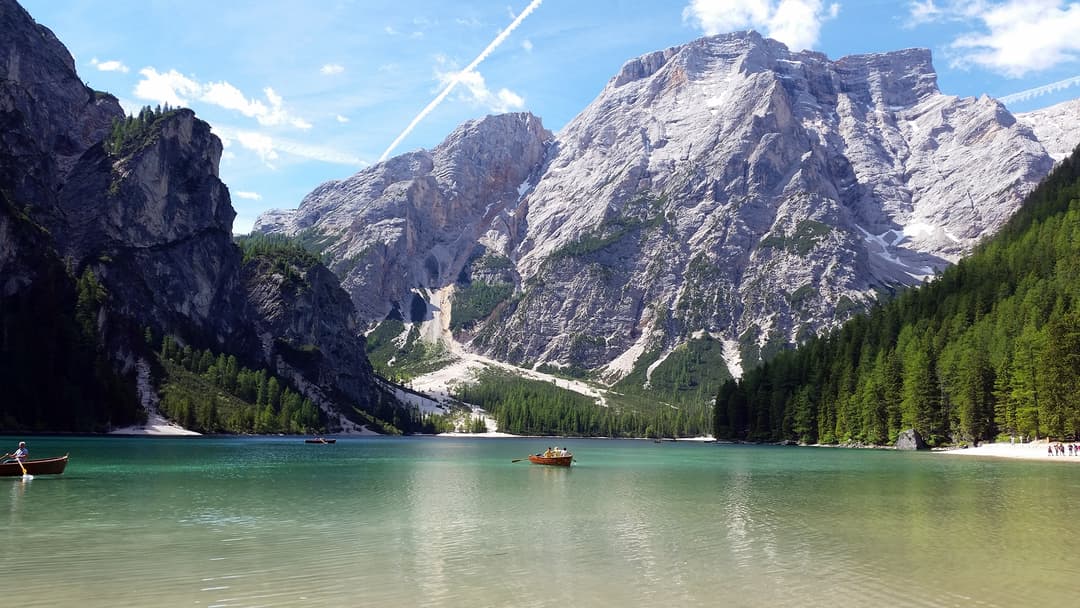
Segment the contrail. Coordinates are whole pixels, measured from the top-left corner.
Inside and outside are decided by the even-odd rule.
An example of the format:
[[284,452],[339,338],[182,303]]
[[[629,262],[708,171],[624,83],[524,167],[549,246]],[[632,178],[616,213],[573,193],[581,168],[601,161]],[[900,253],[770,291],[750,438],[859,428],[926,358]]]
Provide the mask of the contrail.
[[501,31],[489,45],[467,66],[461,71],[453,75],[445,87],[409,124],[406,128],[389,146],[379,159],[380,162],[386,160],[395,147],[416,127],[419,122],[438,106],[459,82],[460,75],[472,71],[496,49],[520,24],[523,20],[541,4],[543,0],[532,0],[529,4],[513,21],[508,27]]
[[1076,86],[1080,84],[1080,76],[1075,76],[1060,81],[1034,88],[1007,95],[999,98],[1002,103],[1006,104],[1025,101],[1048,94]]

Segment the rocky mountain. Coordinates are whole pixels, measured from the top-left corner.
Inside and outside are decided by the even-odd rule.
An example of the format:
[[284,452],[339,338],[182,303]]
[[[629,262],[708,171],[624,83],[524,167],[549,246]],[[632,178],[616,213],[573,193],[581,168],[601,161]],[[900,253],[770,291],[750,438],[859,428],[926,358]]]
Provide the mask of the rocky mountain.
[[1080,142],[1080,99],[1074,99],[1039,110],[1017,114],[1017,120],[1030,127],[1036,136],[1055,160],[1060,161],[1067,157]]
[[[0,274],[3,278],[0,299],[6,335],[28,325],[47,328],[64,322],[30,306],[49,299],[44,288],[60,293],[53,300],[73,300],[77,285],[79,302],[55,313],[82,318],[83,338],[111,370],[100,375],[125,384],[151,410],[157,397],[151,374],[154,358],[145,337],[173,335],[181,344],[237,356],[242,363],[287,378],[330,415],[332,428],[346,427],[355,407],[368,411],[391,399],[378,385],[364,354],[364,341],[356,314],[337,280],[322,266],[284,267],[244,261],[230,234],[234,215],[227,188],[217,176],[222,144],[190,110],[148,110],[128,119],[113,96],[87,88],[77,74],[70,54],[48,29],[36,23],[14,0],[0,0],[0,179],[4,202],[0,214]],[[0,427],[26,426],[34,408],[29,394],[0,414],[8,415]],[[4,361],[24,359],[41,345],[4,341]],[[138,412],[115,416],[102,412],[87,427],[130,422]],[[286,285],[288,274],[301,274],[305,280]],[[38,367],[27,372],[48,379],[49,372]]]
[[[831,59],[817,52],[791,52],[782,44],[750,32],[704,38],[629,61],[587,108],[554,137],[530,114],[495,116],[464,125],[432,152],[415,152],[375,165],[345,180],[322,185],[292,210],[264,215],[256,230],[299,236],[328,254],[362,318],[374,325],[395,308],[416,323],[434,322],[478,352],[519,365],[593,371],[611,383],[627,377],[646,384],[674,350],[698,343],[713,343],[732,373],[824,329],[834,327],[887,291],[919,283],[962,255],[1003,223],[1054,163],[1032,130],[993,98],[961,98],[940,93],[929,51],[920,49]],[[415,309],[414,294],[428,303]]]

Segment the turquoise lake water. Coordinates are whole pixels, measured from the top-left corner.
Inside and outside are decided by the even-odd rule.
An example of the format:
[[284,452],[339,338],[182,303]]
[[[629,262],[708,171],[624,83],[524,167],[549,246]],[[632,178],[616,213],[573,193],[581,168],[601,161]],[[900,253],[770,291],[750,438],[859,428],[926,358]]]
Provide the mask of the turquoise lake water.
[[[598,440],[412,438],[340,438],[335,445],[307,445],[298,438],[26,438],[35,457],[72,454],[62,476],[0,479],[0,548],[6,573],[2,606],[463,606],[585,607],[598,606],[1014,606],[1076,602],[1080,579],[1080,467],[1064,463],[1026,462],[885,451]],[[556,443],[569,445],[578,459],[571,470],[512,461]]]

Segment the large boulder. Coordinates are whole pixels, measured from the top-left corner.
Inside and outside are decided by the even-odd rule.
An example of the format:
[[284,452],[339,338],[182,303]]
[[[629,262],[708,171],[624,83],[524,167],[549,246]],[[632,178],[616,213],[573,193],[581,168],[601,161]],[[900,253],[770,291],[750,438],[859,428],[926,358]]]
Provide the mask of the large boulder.
[[929,448],[917,430],[913,429],[909,429],[900,432],[897,438],[896,445],[896,449],[901,450],[924,450]]

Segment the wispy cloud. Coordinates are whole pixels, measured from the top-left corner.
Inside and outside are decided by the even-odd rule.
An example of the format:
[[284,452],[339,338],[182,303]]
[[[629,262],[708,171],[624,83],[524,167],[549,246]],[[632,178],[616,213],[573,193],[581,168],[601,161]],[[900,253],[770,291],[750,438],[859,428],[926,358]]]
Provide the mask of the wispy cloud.
[[342,123],[342,124],[350,122],[348,118],[342,115],[338,114],[335,118],[338,123]]
[[949,45],[950,62],[953,67],[982,67],[1010,77],[1021,77],[1028,73],[1050,68],[1075,60],[1080,56],[1080,2],[1057,0],[946,0],[940,3],[933,0],[919,0],[908,5],[911,25],[947,21],[968,23],[975,29],[957,36]]
[[521,46],[525,51],[530,52],[533,50],[534,46],[532,42],[528,39],[522,40]]
[[378,160],[384,161],[397,145],[432,111],[438,106],[461,80],[462,75],[476,73],[475,68],[503,43],[510,34],[541,4],[543,0],[532,0],[520,14],[515,17],[508,27],[501,31],[478,56],[455,77],[450,79],[439,93],[409,124],[406,128],[390,145]]
[[244,191],[238,191],[232,194],[236,197],[242,199],[258,201],[263,198],[260,194],[256,192]]
[[468,94],[466,98],[471,102],[485,107],[491,112],[505,112],[515,109],[521,109],[524,105],[524,98],[504,87],[494,94],[487,86],[484,77],[476,70],[469,72],[450,72],[443,74],[439,74],[440,81],[446,86],[453,80],[467,88]]
[[137,98],[177,106],[190,106],[192,99],[240,113],[250,118],[255,118],[260,125],[269,126],[289,125],[302,130],[310,129],[313,125],[304,119],[293,115],[286,109],[282,97],[269,87],[263,89],[265,101],[247,97],[237,88],[226,81],[201,83],[174,70],[160,73],[150,66],[139,71],[142,78],[136,85],[134,93]]
[[1007,104],[1021,102],[1036,98],[1080,85],[1080,75],[1038,87],[1033,88],[1004,96],[999,98],[1002,103]]
[[811,49],[818,43],[822,23],[838,16],[840,3],[825,4],[822,0],[716,0],[692,0],[683,10],[683,21],[700,29],[708,35],[723,33],[749,28],[761,30],[769,37],[781,41],[794,50]]
[[345,70],[344,66],[337,64],[329,63],[324,65],[320,69],[320,73],[324,75],[333,75],[343,73]]
[[119,60],[115,60],[99,61],[96,57],[91,60],[91,65],[95,67],[100,71],[112,72],[113,71],[125,73],[130,71],[128,67]]
[[276,168],[276,162],[281,159],[281,154],[286,154],[300,158],[355,167],[363,167],[369,163],[353,154],[329,147],[309,144],[258,132],[219,125],[213,125],[212,130],[225,142],[236,142],[243,148],[256,154],[263,163],[272,169]]

